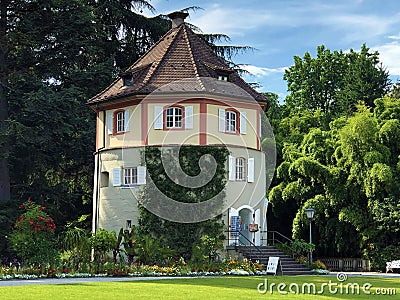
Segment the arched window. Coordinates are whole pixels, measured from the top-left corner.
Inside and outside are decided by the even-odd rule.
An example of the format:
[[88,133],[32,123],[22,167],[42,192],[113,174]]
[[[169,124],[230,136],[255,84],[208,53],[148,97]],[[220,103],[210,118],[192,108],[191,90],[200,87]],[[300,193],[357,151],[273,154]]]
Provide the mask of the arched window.
[[183,111],[181,107],[177,107],[173,106],[175,107],[168,107],[165,112],[165,127],[168,128],[182,128]]
[[118,111],[115,116],[116,118],[116,133],[120,133],[125,132],[125,111]]
[[232,110],[226,110],[225,125],[225,131],[228,132],[235,133],[237,132],[238,124],[238,116],[236,111]]
[[110,111],[107,114],[107,120],[108,134],[113,135],[118,135],[123,134],[129,131],[130,112],[129,108],[124,109],[126,110],[119,109],[121,110],[112,111],[114,112]]

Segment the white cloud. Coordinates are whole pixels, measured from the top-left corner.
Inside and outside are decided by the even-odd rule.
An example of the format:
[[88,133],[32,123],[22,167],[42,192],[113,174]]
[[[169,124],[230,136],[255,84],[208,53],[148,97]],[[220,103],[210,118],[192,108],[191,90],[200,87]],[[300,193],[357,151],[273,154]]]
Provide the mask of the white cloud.
[[379,46],[371,47],[371,49],[375,51],[375,50],[379,52],[380,56],[379,54],[380,59],[384,66],[386,66],[388,70],[390,75],[400,75],[400,41],[392,41],[394,42],[387,43]]
[[361,9],[362,5],[361,1],[352,5],[348,3],[333,3],[308,1],[301,5],[297,2],[293,1],[283,2],[266,3],[258,7],[240,4],[240,6],[236,3],[228,6],[220,4],[211,4],[204,6],[205,10],[191,15],[190,22],[198,26],[206,33],[223,33],[233,36],[245,36],[261,32],[267,29],[269,33],[289,29],[295,29],[292,33],[288,32],[283,33],[287,35],[295,34],[301,28],[324,28],[323,30],[329,29],[328,35],[335,33],[336,38],[348,42],[361,42],[387,34],[390,30],[400,23],[400,15],[397,11],[385,16],[384,15],[364,13]]
[[390,17],[384,17],[373,15],[367,15],[347,14],[345,13],[336,15],[334,14],[328,16],[324,19],[320,20],[321,24],[331,26],[334,30],[342,33],[342,39],[343,39],[349,42],[355,41],[366,40],[376,37],[378,37],[388,32],[390,28],[398,24],[400,19],[399,15],[394,16]]
[[261,77],[265,77],[272,74],[280,73],[284,73],[286,67],[277,68],[273,68],[259,67],[252,65],[242,65],[241,67],[252,75],[258,78]]
[[247,31],[258,28],[263,25],[269,23],[272,17],[264,11],[259,11],[251,9],[235,8],[231,8],[219,5],[220,4],[215,4],[210,7],[191,15],[191,19],[189,21],[197,26],[207,33],[222,33],[230,35],[245,35],[245,31]]
[[389,39],[396,40],[400,40],[400,32],[398,35],[394,35],[388,36]]

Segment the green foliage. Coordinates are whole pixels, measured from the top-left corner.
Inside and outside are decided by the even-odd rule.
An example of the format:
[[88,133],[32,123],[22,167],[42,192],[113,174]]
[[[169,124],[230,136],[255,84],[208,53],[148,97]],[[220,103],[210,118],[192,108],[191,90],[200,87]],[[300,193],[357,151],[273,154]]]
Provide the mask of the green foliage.
[[100,228],[97,232],[90,237],[89,240],[91,246],[94,250],[95,257],[95,261],[100,262],[105,262],[107,259],[108,254],[114,249],[116,244],[117,244],[117,240],[116,233],[113,231],[108,231],[102,228]]
[[[224,189],[226,180],[225,162],[228,155],[228,150],[224,147],[194,146],[182,146],[177,154],[172,149],[170,155],[176,155],[179,159],[180,166],[184,172],[191,176],[195,176],[201,171],[198,162],[203,155],[210,154],[217,162],[217,167],[214,176],[205,186],[198,188],[187,188],[175,183],[172,179],[179,181],[179,178],[169,178],[162,167],[161,154],[159,147],[146,147],[145,154],[147,168],[152,180],[157,188],[167,196],[177,201],[189,203],[204,201],[216,196],[221,200],[220,204],[221,206],[225,195]],[[191,258],[193,245],[198,244],[202,235],[208,235],[209,237],[219,239],[224,238],[223,231],[223,226],[220,216],[213,219],[197,223],[177,223],[159,218],[141,206],[139,209],[140,214],[139,219],[139,234],[149,234],[156,239],[162,242],[164,246],[174,250],[176,258],[182,257],[187,260]],[[152,189],[147,186],[143,190],[140,199],[140,203],[145,203],[158,195],[158,191]],[[173,174],[176,166],[163,166],[170,169]],[[209,208],[218,210],[220,207]]]
[[215,260],[217,258],[218,252],[220,249],[221,251],[223,247],[222,240],[219,238],[215,237],[211,237],[207,235],[203,235],[200,239],[201,243],[200,244],[202,249],[209,261]]
[[312,269],[316,269],[327,270],[327,268],[325,264],[319,260],[318,260],[314,262],[313,262],[310,267]]
[[297,254],[300,254],[306,257],[307,253],[312,252],[315,250],[315,244],[312,244],[308,243],[302,239],[298,239],[293,241],[292,246],[293,251]]
[[309,52],[305,53],[304,57],[294,56],[294,65],[285,71],[284,79],[288,81],[288,90],[290,93],[286,99],[287,105],[293,110],[315,110],[320,109],[323,113],[328,123],[334,116],[350,115],[354,112],[356,104],[362,101],[369,106],[374,106],[373,101],[385,95],[389,85],[389,81],[388,72],[380,65],[378,52],[371,53],[369,48],[364,44],[359,52],[357,52],[351,49],[349,53],[345,53],[341,50],[332,52],[323,45],[317,47],[317,55],[314,59]]
[[132,263],[136,255],[137,249],[138,237],[137,230],[135,226],[132,226],[131,230],[125,229],[127,230],[120,229],[118,236],[117,248],[119,249],[121,244],[122,244],[124,253],[127,257],[128,258],[128,262]]
[[[281,226],[277,230],[282,231],[281,227],[288,226],[285,233],[291,229],[294,239],[308,238],[308,221],[303,210],[311,205],[317,210],[313,222],[313,239],[316,243],[316,251],[318,256],[339,256],[360,257],[368,244],[377,243],[382,248],[399,242],[399,221],[400,209],[398,202],[400,194],[399,149],[397,137],[399,129],[400,109],[399,111],[400,100],[387,97],[376,99],[374,109],[359,104],[355,113],[347,118],[343,117],[336,118],[327,126],[323,126],[323,122],[318,121],[308,128],[303,126],[299,119],[312,116],[319,121],[317,111],[311,112],[302,110],[291,112],[289,116],[284,118],[278,128],[277,134],[283,136],[285,141],[282,150],[282,161],[277,169],[277,179],[269,193],[273,217]],[[291,224],[286,218],[292,219]]]
[[146,265],[153,265],[157,264],[160,265],[164,265],[167,259],[174,256],[175,252],[167,246],[162,245],[158,239],[153,237],[149,235],[140,236],[136,250],[138,257],[139,262]]
[[15,220],[18,216],[18,207],[13,204],[15,203],[8,203],[0,204],[0,262],[6,263],[8,259],[13,255],[10,243],[8,237],[12,231]]
[[371,261],[371,270],[386,272],[386,263],[394,260],[398,260],[400,256],[400,244],[394,244],[387,246],[381,246],[371,243],[369,243],[364,251],[364,255]]
[[66,257],[65,255],[66,260],[70,261],[74,264],[77,269],[79,264],[86,261],[89,261],[90,258],[91,248],[90,242],[87,231],[81,228],[74,226],[75,227],[70,226],[62,235],[62,240],[61,247],[66,253]]
[[57,259],[58,255],[55,246],[55,237],[54,232],[56,227],[52,218],[44,211],[45,207],[37,204],[28,199],[28,201],[21,205],[20,208],[26,210],[15,222],[14,228],[10,236],[10,241],[12,249],[27,263],[39,265],[50,263],[54,263]]

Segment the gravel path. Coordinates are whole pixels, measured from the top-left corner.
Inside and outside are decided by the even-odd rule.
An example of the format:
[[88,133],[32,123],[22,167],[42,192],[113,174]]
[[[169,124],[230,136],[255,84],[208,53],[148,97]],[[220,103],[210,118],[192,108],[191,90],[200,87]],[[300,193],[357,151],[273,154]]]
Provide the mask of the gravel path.
[[180,279],[197,278],[195,277],[92,277],[88,278],[63,278],[59,279],[55,278],[54,279],[50,278],[45,278],[29,280],[22,280],[24,279],[16,280],[8,280],[0,281],[0,286],[17,286],[47,284],[76,284],[80,283],[103,282],[114,282],[137,281],[157,280],[174,279]]

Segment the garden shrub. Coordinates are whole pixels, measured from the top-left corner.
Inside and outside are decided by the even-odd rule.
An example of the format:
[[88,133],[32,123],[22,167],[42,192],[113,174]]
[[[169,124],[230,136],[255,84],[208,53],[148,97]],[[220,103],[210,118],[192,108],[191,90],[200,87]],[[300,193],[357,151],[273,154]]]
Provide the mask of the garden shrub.
[[63,233],[61,246],[64,251],[61,255],[62,260],[68,261],[73,263],[77,270],[79,263],[87,261],[88,262],[90,260],[91,248],[87,231],[81,228],[74,226],[75,227],[70,227]]
[[94,257],[96,262],[100,262],[104,263],[107,259],[109,252],[112,251],[117,243],[117,239],[115,231],[108,231],[102,228],[101,227],[98,231],[89,238],[90,244],[91,246],[94,250],[95,257]]
[[10,236],[11,247],[22,260],[27,264],[39,265],[53,263],[58,259],[58,254],[56,247],[55,230],[56,226],[53,220],[45,211],[46,207],[36,204],[28,198],[28,201],[21,205],[20,209],[26,210],[15,222],[14,228]]
[[371,270],[376,271],[386,271],[386,262],[389,262],[395,260],[399,260],[400,258],[400,245],[390,245],[386,247],[380,247],[371,245],[368,248],[365,252],[365,256],[370,260]]

